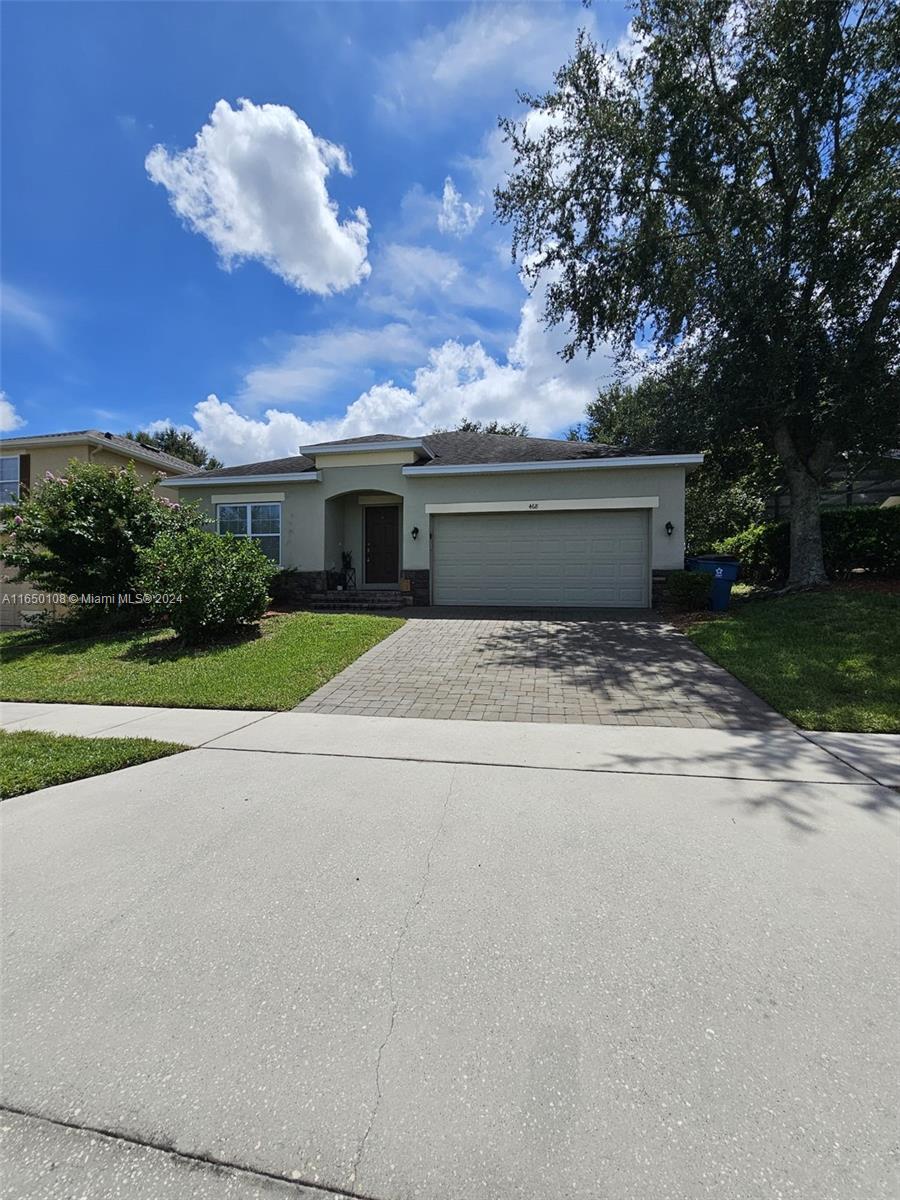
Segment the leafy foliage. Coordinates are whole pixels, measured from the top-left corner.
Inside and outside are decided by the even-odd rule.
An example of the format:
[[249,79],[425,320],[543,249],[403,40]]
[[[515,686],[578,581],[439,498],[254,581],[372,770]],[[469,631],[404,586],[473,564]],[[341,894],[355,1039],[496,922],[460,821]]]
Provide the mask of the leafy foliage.
[[155,597],[147,606],[154,616],[167,620],[186,642],[194,643],[237,631],[242,626],[259,621],[269,602],[268,588],[276,569],[252,540],[193,529],[180,533],[164,534],[140,554],[140,583],[143,594]]
[[161,430],[153,433],[141,430],[135,433],[128,431],[125,436],[141,444],[151,446],[182,459],[204,469],[212,470],[224,466],[222,462],[210,454],[196,439],[190,431],[180,430],[170,425]]
[[18,570],[19,578],[49,591],[106,595],[130,594],[134,591],[138,552],[152,544],[159,534],[199,527],[201,518],[194,508],[177,505],[156,495],[153,481],[142,482],[131,464],[125,469],[110,470],[98,465],[72,460],[64,477],[48,474],[17,502],[0,510],[3,534],[3,558]]
[[713,576],[705,572],[673,571],[666,577],[665,586],[666,599],[674,606],[684,611],[697,611],[708,607]]
[[849,0],[638,0],[630,56],[602,51],[584,34],[547,95],[523,97],[542,120],[501,121],[516,167],[496,196],[497,216],[513,225],[513,248],[529,278],[547,277],[546,319],[570,327],[569,354],[610,341],[620,354],[691,363],[704,384],[698,395],[713,426],[757,437],[780,459],[791,491],[791,579],[802,584],[824,578],[817,490],[837,452],[884,449],[896,437],[900,354],[900,260],[896,235],[900,219],[900,77],[896,69],[900,7],[885,0],[860,5]]
[[713,543],[763,519],[766,501],[779,477],[776,458],[766,450],[754,432],[731,427],[723,429],[710,416],[710,408],[702,400],[703,381],[687,362],[648,373],[636,384],[613,383],[587,406],[585,422],[571,430],[568,437],[627,447],[636,452],[651,450],[687,453],[704,450],[707,456],[703,466],[687,475],[685,497],[685,541],[688,554],[708,550]]
[[[506,435],[511,436],[528,436],[528,428],[525,423],[517,422],[502,422],[496,419],[484,422],[463,417],[457,425],[455,431]],[[437,429],[433,432],[445,432],[441,429]]]
[[[825,510],[821,515],[825,564],[830,576],[845,579],[854,570],[863,569],[878,577],[890,579],[900,578],[900,508],[857,508]],[[790,549],[788,521],[780,521],[754,525],[739,534],[723,540],[716,547],[717,552],[735,555],[741,561],[741,577],[747,581],[765,584],[782,582],[788,577]]]

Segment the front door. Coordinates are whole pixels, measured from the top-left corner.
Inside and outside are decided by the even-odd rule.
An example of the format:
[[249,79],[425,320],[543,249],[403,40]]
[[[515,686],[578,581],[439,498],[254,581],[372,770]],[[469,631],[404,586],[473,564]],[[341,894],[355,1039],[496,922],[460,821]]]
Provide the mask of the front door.
[[367,505],[365,509],[365,583],[369,585],[396,585],[399,580],[399,517],[400,509],[398,505]]

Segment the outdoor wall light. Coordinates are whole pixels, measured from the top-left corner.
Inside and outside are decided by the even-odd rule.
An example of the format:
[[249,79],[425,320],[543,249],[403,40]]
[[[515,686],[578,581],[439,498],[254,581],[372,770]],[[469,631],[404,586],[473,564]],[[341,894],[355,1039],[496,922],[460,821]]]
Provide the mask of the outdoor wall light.
[[411,535],[414,541],[418,538],[419,531],[418,527],[413,527],[411,531]]
[[674,531],[674,526],[671,521],[667,521],[664,527],[667,535],[671,536]]

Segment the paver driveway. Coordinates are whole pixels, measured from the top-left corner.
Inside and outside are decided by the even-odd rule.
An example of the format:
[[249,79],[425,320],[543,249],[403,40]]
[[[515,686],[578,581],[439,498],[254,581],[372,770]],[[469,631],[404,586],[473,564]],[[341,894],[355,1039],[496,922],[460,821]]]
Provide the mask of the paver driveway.
[[655,614],[611,611],[557,614],[545,612],[443,609],[434,608],[416,616],[298,706],[298,711],[353,715],[661,726],[746,728],[788,727],[788,722]]

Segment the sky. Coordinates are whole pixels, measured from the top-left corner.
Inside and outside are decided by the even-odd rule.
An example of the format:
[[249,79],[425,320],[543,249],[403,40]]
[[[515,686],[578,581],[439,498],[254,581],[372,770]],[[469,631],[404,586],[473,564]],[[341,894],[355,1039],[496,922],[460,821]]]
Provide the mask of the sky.
[[541,290],[529,295],[510,256],[510,230],[493,220],[492,192],[512,163],[497,127],[498,115],[525,115],[516,91],[543,91],[572,52],[578,27],[613,45],[627,33],[628,10],[617,2],[518,5],[415,3],[33,3],[9,0],[2,5],[2,201],[0,281],[0,427],[7,434],[95,428],[116,432],[171,423],[194,431],[205,447],[228,464],[296,454],[298,445],[383,431],[418,436],[466,418],[525,421],[534,436],[562,435],[615,369],[606,353],[566,363],[558,355],[566,332],[543,327]]

